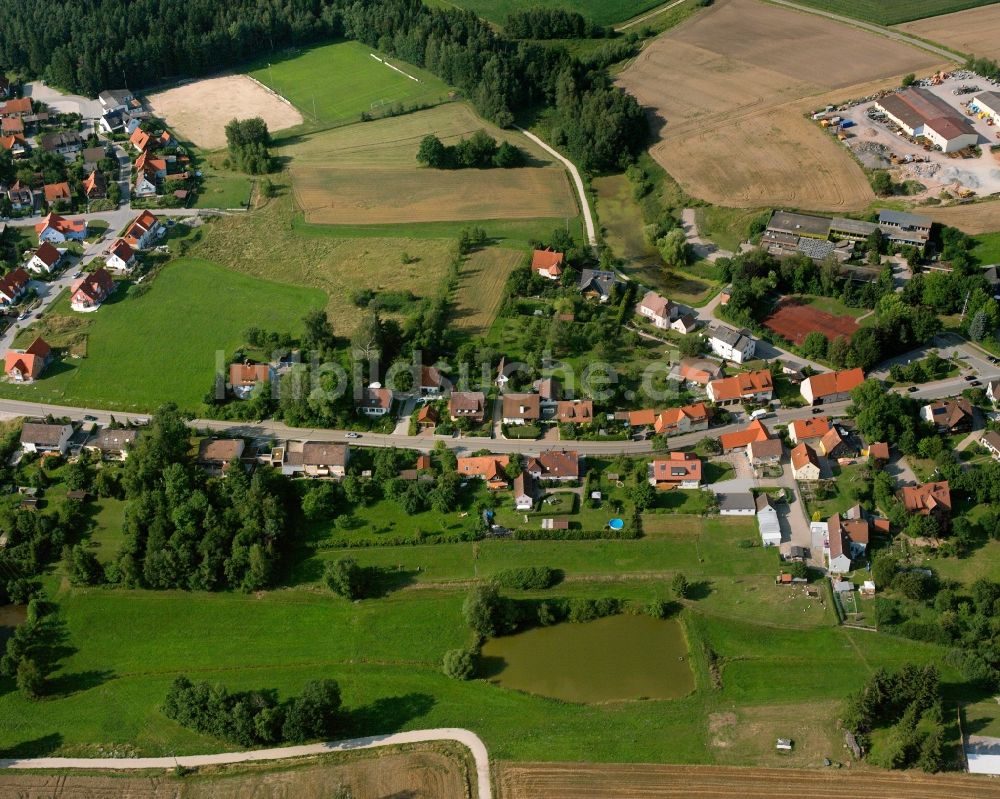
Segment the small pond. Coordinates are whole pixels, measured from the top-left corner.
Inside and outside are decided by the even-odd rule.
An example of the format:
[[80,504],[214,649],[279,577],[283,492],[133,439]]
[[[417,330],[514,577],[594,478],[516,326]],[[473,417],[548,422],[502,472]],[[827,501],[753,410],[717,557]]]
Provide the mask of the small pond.
[[0,653],[2,653],[3,646],[8,638],[14,633],[14,629],[26,620],[27,616],[27,607],[24,605],[0,605]]
[[589,703],[646,698],[669,699],[682,697],[694,690],[694,677],[688,661],[688,648],[678,620],[661,620],[642,615],[619,615],[584,623],[564,623],[488,640],[482,650],[480,675],[501,686],[567,701]]

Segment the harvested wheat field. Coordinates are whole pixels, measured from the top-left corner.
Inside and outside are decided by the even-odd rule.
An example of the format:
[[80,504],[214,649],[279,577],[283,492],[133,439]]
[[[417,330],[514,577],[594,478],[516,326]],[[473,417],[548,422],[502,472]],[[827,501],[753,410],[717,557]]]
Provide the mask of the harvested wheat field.
[[503,298],[503,287],[509,275],[525,258],[524,251],[492,247],[479,250],[471,254],[461,268],[455,300],[455,306],[452,317],[454,326],[472,335],[480,335],[486,333],[496,316]]
[[995,4],[924,19],[896,26],[901,30],[924,39],[930,40],[967,54],[995,59],[1000,58],[1000,5]]
[[160,117],[183,139],[205,149],[217,149],[226,146],[225,125],[233,118],[263,117],[271,133],[300,124],[303,120],[299,112],[288,102],[245,75],[232,75],[196,81],[152,95],[147,98],[150,108]]
[[468,780],[464,763],[458,759],[430,750],[405,753],[393,752],[356,759],[343,763],[272,764],[219,769],[211,775],[196,774],[180,780],[169,777],[99,776],[74,776],[38,774],[5,774],[0,777],[0,796],[28,799],[172,799],[254,799],[326,799],[342,789],[353,799],[381,799],[404,796],[408,799],[466,799]]
[[937,222],[956,227],[969,235],[1000,231],[1000,201],[985,202],[939,208],[931,207],[922,207],[914,211],[917,213],[927,215]]
[[827,93],[839,89],[843,100],[855,95],[850,86],[933,67],[936,59],[922,51],[822,17],[753,0],[721,0],[654,40],[619,77],[619,83],[651,111],[661,140],[649,151],[690,194],[720,205],[736,207],[785,206],[818,210],[863,210],[874,198],[865,176],[843,147],[805,116]]
[[556,764],[501,763],[498,768],[502,799],[656,799],[660,797],[696,797],[704,799],[799,799],[806,796],[815,799],[938,799],[944,797],[962,797],[966,799],[997,799],[1000,795],[1000,784],[989,779],[969,776],[927,775],[917,772],[899,773],[868,771],[854,773],[842,770],[809,771],[790,769],[761,769],[709,766],[678,766],[574,763]]
[[[424,111],[309,135],[281,151],[292,158],[291,174],[296,201],[310,223],[349,225],[503,219],[577,216],[578,210],[565,171],[536,146],[517,132],[503,131],[477,117],[465,104],[452,103]],[[514,169],[476,169],[442,170],[419,167],[415,161],[421,138],[432,133],[451,145],[483,128],[496,139],[511,141],[527,154],[530,166]]]

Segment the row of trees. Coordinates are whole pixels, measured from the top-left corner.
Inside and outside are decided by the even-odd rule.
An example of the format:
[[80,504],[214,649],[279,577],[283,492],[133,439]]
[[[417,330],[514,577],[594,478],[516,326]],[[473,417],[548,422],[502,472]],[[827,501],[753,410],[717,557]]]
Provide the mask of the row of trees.
[[468,139],[462,138],[457,145],[446,145],[436,136],[431,134],[423,138],[420,144],[416,158],[420,164],[439,169],[480,168],[513,168],[523,166],[525,162],[524,153],[517,146],[505,141],[498,145],[497,141],[483,130],[479,130]]
[[532,8],[509,14],[504,25],[504,33],[510,37],[520,39],[536,39],[540,40],[561,39],[602,38],[614,33],[607,28],[597,25],[577,12],[560,9]]
[[278,703],[271,691],[231,693],[222,685],[212,685],[207,682],[193,683],[184,675],[175,678],[166,696],[162,710],[167,717],[188,728],[247,747],[257,745],[333,738],[337,731],[341,717],[341,697],[339,685],[333,679],[307,681],[300,695],[284,703]]

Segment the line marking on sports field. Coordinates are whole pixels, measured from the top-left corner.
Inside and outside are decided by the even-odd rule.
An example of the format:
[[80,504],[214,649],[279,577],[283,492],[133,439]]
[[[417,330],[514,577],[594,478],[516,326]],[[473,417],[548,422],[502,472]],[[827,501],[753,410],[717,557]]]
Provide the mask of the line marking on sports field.
[[388,67],[398,72],[408,78],[420,84],[421,80],[414,76],[409,74],[388,62],[388,61],[380,57],[373,53],[370,53],[371,57]]

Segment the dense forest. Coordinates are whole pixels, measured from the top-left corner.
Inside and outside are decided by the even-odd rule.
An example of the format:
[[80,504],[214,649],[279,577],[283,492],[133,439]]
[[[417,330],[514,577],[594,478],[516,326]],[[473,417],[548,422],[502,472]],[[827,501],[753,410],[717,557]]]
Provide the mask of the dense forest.
[[[125,83],[134,88],[205,74],[247,61],[248,56],[344,35],[430,70],[463,92],[486,118],[503,126],[511,124],[516,113],[535,106],[555,106],[552,134],[555,143],[565,145],[586,170],[619,169],[642,147],[648,132],[647,120],[635,99],[611,85],[603,69],[606,57],[584,63],[565,51],[506,38],[470,12],[453,9],[431,9],[417,0],[371,0],[365,3],[342,0],[150,0],[10,0],[0,5],[0,68],[21,70],[31,76],[44,76],[55,85],[92,96],[102,90]],[[624,52],[619,46],[610,57],[617,58]]]

